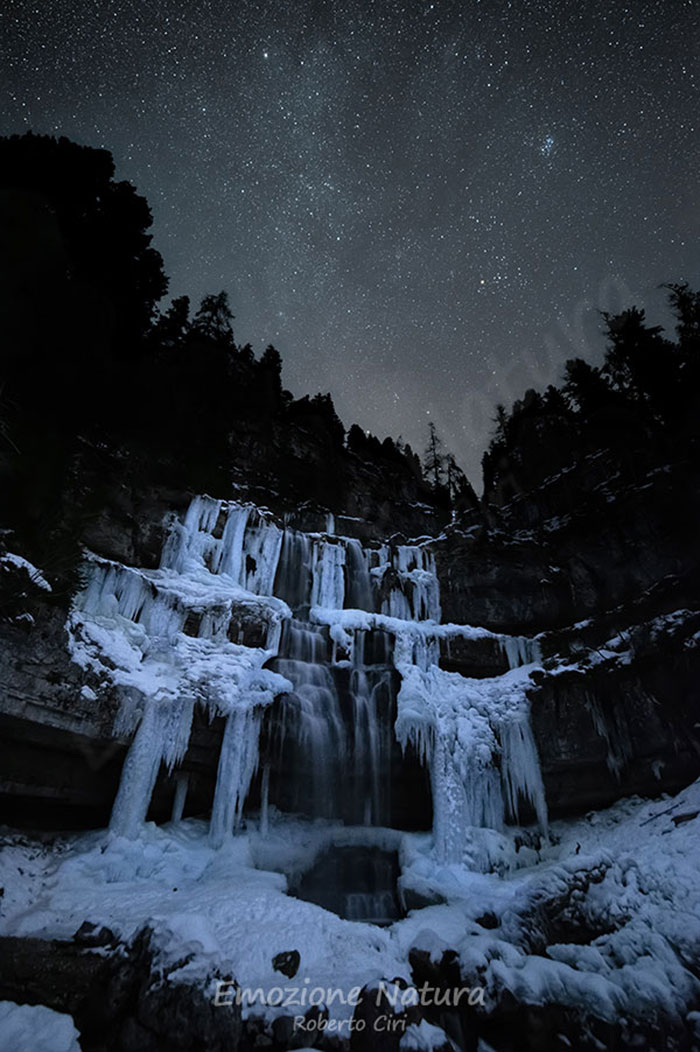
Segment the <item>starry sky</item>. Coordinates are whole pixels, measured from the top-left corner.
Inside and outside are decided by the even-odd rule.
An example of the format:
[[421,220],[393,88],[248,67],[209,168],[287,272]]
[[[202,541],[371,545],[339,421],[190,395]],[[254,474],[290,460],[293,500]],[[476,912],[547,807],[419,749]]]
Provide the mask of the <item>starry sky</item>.
[[495,405],[559,379],[564,360],[577,354],[599,361],[604,349],[599,311],[642,305],[653,319],[668,322],[660,282],[681,280],[700,285],[699,100],[700,8],[696,0],[335,0],[5,0],[0,13],[0,131],[60,134],[113,151],[119,178],[130,178],[151,203],[155,245],[163,255],[173,295],[229,290],[238,342],[251,342],[258,354],[272,341],[284,356],[283,382],[297,395],[329,390],[347,427],[353,421],[381,436],[399,434],[422,452],[430,419],[476,483]]

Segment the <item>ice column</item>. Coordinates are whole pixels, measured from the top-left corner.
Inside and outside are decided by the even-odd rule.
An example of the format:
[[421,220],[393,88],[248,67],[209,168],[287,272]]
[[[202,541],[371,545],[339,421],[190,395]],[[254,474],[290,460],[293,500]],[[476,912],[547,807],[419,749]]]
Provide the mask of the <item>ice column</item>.
[[410,742],[430,771],[434,814],[434,844],[437,857],[446,862],[460,862],[476,828],[503,829],[506,805],[511,817],[517,820],[519,804],[524,800],[533,807],[542,830],[547,830],[547,808],[537,752],[529,721],[528,671],[514,671],[539,659],[538,642],[519,637],[501,639],[511,671],[493,679],[472,679],[440,669],[437,636],[414,621],[438,619],[440,610],[438,585],[433,557],[419,546],[404,546],[397,551],[395,569],[402,581],[401,597],[412,584],[411,600],[415,619],[397,632],[395,651],[396,666],[402,676],[395,733],[404,750]]
[[260,724],[261,717],[260,709],[237,709],[228,716],[222,742],[210,826],[210,838],[213,846],[221,846],[238,825],[251,780],[257,768]]
[[324,539],[319,539],[316,543],[314,551],[313,578],[311,600],[311,605],[327,609],[339,610],[343,608],[344,602],[344,581],[345,547],[339,543],[332,543]]
[[506,799],[511,816],[518,818],[518,799],[520,795],[532,805],[542,830],[546,833],[548,822],[545,793],[537,751],[529,720],[529,712],[503,722],[499,729],[502,748],[502,777]]
[[221,539],[211,563],[211,572],[228,574],[235,582],[240,584],[244,582],[245,564],[244,539],[250,515],[250,507],[232,507],[228,514]]
[[113,806],[109,827],[112,832],[120,836],[135,838],[145,820],[163,754],[163,737],[167,715],[153,699],[147,699],[143,715],[124,762],[119,787]]

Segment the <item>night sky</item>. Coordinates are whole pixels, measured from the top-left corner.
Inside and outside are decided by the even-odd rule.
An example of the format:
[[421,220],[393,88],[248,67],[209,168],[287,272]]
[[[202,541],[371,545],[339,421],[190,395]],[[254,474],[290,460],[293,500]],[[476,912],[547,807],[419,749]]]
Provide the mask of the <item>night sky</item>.
[[272,341],[284,357],[283,381],[296,395],[330,390],[342,419],[423,447],[430,418],[476,482],[495,404],[559,379],[563,362],[575,354],[599,361],[604,347],[597,312],[637,304],[665,322],[660,282],[681,280],[700,285],[699,95],[700,13],[699,3],[578,0],[423,2],[352,2],[120,0],[5,0],[0,17],[1,134],[30,129],[112,149],[119,178],[131,179],[153,207],[155,245],[162,253],[174,296],[228,289],[235,316],[235,337],[260,352]]

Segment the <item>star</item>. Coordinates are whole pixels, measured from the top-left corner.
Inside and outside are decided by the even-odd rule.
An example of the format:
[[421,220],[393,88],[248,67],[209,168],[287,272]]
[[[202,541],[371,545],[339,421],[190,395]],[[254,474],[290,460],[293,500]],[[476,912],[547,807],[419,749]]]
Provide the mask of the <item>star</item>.
[[260,354],[272,339],[283,357],[283,383],[297,396],[330,391],[341,419],[383,436],[402,434],[415,450],[425,448],[426,404],[445,431],[441,436],[477,486],[496,401],[509,405],[529,388],[559,382],[566,359],[581,354],[598,361],[603,351],[598,312],[637,304],[657,316],[662,281],[700,282],[694,230],[700,150],[693,114],[699,110],[696,21],[682,0],[648,0],[638,18],[628,0],[561,1],[553,21],[549,5],[492,3],[375,4],[360,0],[294,5],[272,0],[241,0],[237,5],[157,0],[142,6],[126,0],[80,5],[14,0],[2,22],[5,96],[0,131],[58,134],[113,151],[118,179],[130,179],[154,212],[153,243],[163,256],[172,296],[189,295],[196,307],[203,294],[227,289],[235,317],[235,336]]
[[551,135],[546,135],[542,141],[539,148],[541,154],[545,157],[550,157],[555,148],[555,138]]

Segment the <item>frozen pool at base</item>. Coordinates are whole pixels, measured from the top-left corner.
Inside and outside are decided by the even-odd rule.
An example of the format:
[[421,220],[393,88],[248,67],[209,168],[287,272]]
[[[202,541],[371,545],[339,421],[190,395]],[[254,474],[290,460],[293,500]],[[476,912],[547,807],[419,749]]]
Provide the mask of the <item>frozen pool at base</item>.
[[289,889],[289,893],[297,898],[317,904],[347,920],[388,926],[404,915],[397,892],[397,883],[400,871],[397,852],[384,850],[375,846],[352,845],[329,847]]

